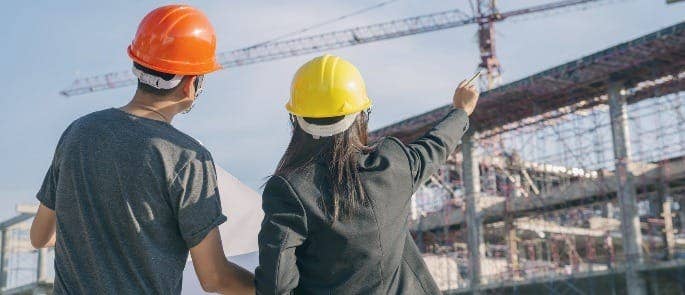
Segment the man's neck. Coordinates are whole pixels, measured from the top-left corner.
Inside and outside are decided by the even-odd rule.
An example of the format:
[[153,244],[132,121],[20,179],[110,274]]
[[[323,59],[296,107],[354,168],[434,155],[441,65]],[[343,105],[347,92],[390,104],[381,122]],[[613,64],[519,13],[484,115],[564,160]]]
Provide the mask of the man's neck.
[[150,119],[170,123],[175,115],[179,113],[177,102],[168,100],[162,100],[143,93],[137,92],[128,104],[120,108],[122,110],[131,114]]

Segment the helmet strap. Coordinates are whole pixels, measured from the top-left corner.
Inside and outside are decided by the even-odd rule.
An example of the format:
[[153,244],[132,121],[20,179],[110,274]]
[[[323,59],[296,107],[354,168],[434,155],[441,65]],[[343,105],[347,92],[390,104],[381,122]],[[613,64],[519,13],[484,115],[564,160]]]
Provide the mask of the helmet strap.
[[302,130],[311,135],[316,139],[323,137],[329,137],[334,135],[345,131],[351,127],[359,113],[354,114],[346,115],[343,119],[335,123],[327,125],[319,125],[310,123],[306,121],[303,117],[297,116],[296,117],[298,124]]
[[192,103],[190,107],[183,111],[182,114],[186,114],[190,112],[195,106],[199,98],[199,96],[202,92],[204,87],[204,75],[200,75],[195,78],[194,86],[195,90],[193,103]]
[[141,83],[148,85],[157,89],[172,89],[180,84],[181,81],[184,76],[182,75],[175,75],[172,79],[168,80],[162,79],[162,78],[142,71],[138,69],[134,66],[132,69],[133,74],[136,76]]

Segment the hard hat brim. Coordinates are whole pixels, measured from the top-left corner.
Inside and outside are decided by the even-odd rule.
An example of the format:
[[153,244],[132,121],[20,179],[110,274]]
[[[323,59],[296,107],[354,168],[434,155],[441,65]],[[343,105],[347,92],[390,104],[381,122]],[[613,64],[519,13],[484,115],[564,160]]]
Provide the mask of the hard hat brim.
[[164,73],[182,75],[201,75],[210,73],[222,69],[222,66],[214,60],[210,63],[199,64],[191,65],[193,64],[175,62],[166,60],[157,60],[155,64],[145,61],[145,59],[136,55],[131,45],[129,45],[126,52],[133,61],[145,67]]

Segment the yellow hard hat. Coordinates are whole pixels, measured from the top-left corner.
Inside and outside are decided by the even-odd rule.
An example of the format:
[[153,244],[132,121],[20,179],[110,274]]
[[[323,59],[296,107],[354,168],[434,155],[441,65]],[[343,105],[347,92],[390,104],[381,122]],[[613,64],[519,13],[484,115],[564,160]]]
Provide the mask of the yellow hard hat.
[[296,73],[292,81],[290,99],[286,105],[286,109],[292,114],[300,117],[317,118],[335,117],[357,113],[370,107],[372,102],[367,96],[364,80],[356,67],[349,62],[339,57],[327,54],[315,58],[303,65]]

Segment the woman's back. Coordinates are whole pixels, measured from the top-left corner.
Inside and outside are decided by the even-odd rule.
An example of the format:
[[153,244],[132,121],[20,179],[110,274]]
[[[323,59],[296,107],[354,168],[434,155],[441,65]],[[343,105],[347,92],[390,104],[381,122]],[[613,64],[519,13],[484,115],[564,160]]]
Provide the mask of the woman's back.
[[425,136],[410,145],[405,145],[395,138],[384,138],[372,152],[359,155],[359,175],[365,196],[364,203],[347,218],[340,218],[333,222],[328,207],[334,200],[331,195],[331,183],[328,164],[323,161],[315,161],[287,175],[276,175],[267,182],[263,197],[265,218],[260,235],[260,266],[257,270],[257,287],[261,292],[281,294],[292,290],[309,294],[434,294],[439,292],[424,263],[408,231],[408,218],[410,210],[411,196],[417,187],[438,169],[456,147],[468,124],[468,115],[463,110],[454,109]]
[[453,95],[453,109],[425,135],[410,145],[405,145],[395,138],[383,138],[374,148],[367,145],[368,117],[372,103],[368,97],[363,79],[355,66],[340,57],[324,55],[311,60],[298,69],[291,85],[291,96],[286,106],[294,128],[291,140],[274,174],[266,184],[262,199],[265,216],[259,236],[260,264],[255,273],[257,294],[435,294],[439,291],[409,233],[408,222],[411,195],[444,163],[457,146],[468,127],[468,115],[473,112],[478,98],[476,87],[471,83],[478,75],[462,82]]

